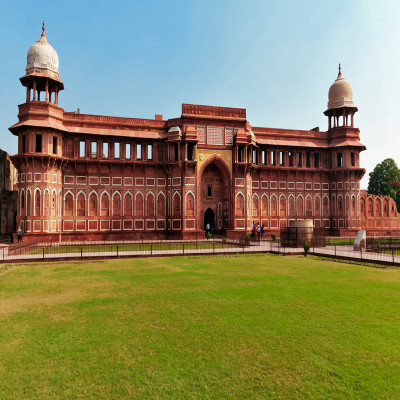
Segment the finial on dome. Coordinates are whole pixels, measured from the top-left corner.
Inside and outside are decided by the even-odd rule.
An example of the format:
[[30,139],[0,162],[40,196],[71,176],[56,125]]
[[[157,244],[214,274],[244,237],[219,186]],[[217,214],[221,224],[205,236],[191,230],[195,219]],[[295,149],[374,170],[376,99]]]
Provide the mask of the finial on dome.
[[46,39],[45,30],[45,23],[43,19],[42,26],[42,31],[41,38],[42,38]]
[[341,64],[339,62],[339,74],[341,74]]

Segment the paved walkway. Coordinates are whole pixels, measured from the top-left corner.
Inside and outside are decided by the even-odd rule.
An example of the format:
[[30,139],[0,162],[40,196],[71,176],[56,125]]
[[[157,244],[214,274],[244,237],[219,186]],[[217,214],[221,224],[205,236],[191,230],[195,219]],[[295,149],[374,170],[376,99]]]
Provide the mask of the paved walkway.
[[[0,248],[0,261],[4,262],[23,261],[33,261],[69,259],[101,258],[118,257],[137,257],[160,256],[179,256],[183,255],[188,256],[215,254],[249,254],[270,252],[284,255],[295,254],[303,254],[303,249],[299,248],[289,248],[281,247],[279,243],[273,243],[268,241],[264,241],[247,247],[231,247],[200,249],[184,249],[184,246],[180,249],[146,250],[124,251],[119,250],[107,251],[92,251],[88,252],[84,250],[84,245],[82,245],[82,252],[68,252],[52,254],[47,253],[8,255],[8,247]],[[373,253],[362,251],[354,251],[352,246],[329,246],[310,249],[311,254],[360,261],[365,261],[388,264],[400,265],[400,256],[389,254]],[[214,242],[219,244],[221,242]]]

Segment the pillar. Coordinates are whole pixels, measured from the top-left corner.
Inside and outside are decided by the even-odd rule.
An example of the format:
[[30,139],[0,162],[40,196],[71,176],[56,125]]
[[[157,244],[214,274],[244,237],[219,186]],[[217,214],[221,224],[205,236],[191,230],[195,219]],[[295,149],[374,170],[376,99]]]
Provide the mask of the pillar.
[[33,101],[36,101],[36,81],[33,81]]
[[48,89],[48,79],[46,79],[45,92],[45,100],[47,103],[49,98]]

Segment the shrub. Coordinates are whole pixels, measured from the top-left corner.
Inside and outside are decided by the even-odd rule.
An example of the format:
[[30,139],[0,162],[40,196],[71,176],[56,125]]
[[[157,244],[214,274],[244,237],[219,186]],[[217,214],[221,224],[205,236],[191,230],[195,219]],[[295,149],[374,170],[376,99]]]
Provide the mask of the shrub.
[[309,253],[311,245],[306,241],[304,241],[303,243],[304,253],[305,258]]
[[207,232],[206,235],[207,240],[211,238],[212,238],[212,233],[211,232]]

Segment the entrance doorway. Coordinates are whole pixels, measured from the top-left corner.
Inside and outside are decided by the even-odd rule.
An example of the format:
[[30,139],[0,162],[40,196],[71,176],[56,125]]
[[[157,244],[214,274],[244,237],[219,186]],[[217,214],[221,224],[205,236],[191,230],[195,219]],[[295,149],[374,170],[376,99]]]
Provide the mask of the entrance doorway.
[[210,232],[214,232],[215,230],[215,226],[214,211],[210,208],[209,208],[205,211],[204,216],[204,230],[208,231],[207,230],[207,225],[209,226],[209,230]]
[[230,228],[229,214],[230,202],[230,181],[229,170],[220,158],[216,156],[212,159],[206,165],[200,176],[200,200],[198,209],[200,220],[204,223],[203,228],[205,231],[208,222],[212,233],[221,233]]

